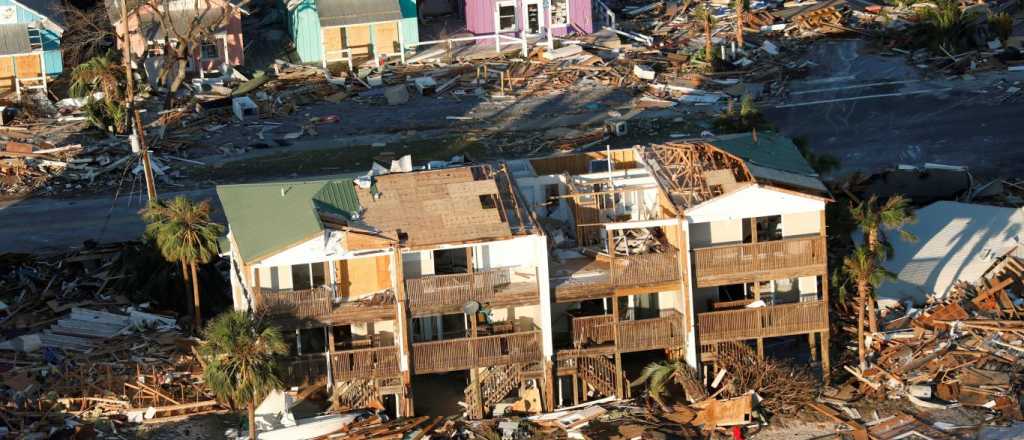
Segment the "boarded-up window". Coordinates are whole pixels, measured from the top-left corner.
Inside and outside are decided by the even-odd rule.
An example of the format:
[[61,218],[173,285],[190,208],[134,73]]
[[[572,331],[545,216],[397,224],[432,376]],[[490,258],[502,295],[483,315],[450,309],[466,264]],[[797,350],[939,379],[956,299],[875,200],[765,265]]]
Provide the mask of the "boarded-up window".
[[390,22],[388,23],[382,23],[374,25],[375,39],[376,49],[378,53],[395,53],[399,52],[399,43],[398,26],[397,22]]

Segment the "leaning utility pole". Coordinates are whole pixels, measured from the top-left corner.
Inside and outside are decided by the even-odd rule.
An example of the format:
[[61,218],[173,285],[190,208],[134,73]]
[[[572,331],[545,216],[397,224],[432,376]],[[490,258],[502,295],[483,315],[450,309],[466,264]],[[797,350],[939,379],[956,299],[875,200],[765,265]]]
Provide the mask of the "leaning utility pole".
[[148,197],[148,202],[157,202],[157,196],[148,147],[145,140],[145,134],[140,115],[134,104],[134,95],[133,74],[131,58],[130,39],[127,15],[127,7],[126,0],[120,0],[121,12],[121,20],[123,28],[123,58],[126,74],[126,107],[132,118],[131,123],[133,132],[131,146],[134,153],[139,154],[142,162]]

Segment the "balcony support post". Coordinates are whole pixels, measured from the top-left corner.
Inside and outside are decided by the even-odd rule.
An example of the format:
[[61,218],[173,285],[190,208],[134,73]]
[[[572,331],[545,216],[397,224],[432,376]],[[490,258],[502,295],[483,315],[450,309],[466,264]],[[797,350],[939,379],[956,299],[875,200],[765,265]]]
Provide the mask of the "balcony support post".
[[472,315],[467,316],[470,320],[471,333],[472,341],[471,345],[473,353],[473,363],[470,372],[471,385],[475,394],[475,401],[470,403],[477,406],[474,408],[469,408],[471,416],[471,418],[482,418],[484,414],[484,405],[480,381],[478,363],[476,357],[477,339],[478,335],[477,312]]
[[[828,315],[830,311],[829,304],[830,299],[827,245],[826,214],[824,209],[820,211],[820,218],[819,223],[820,227],[821,247],[822,256],[825,262],[825,268],[822,273],[821,291],[821,297],[824,303],[826,322],[829,322]],[[829,341],[829,330],[821,332],[821,352],[823,380],[825,384],[829,383],[830,374],[829,353],[830,348]]]
[[613,334],[615,349],[614,359],[615,363],[616,380],[615,384],[616,388],[616,397],[620,399],[625,398],[622,374],[622,365],[621,354],[619,346],[619,298],[614,296],[611,298],[612,304],[612,316]]
[[[758,359],[764,360],[764,349],[763,338],[757,338],[756,343]],[[759,280],[755,280],[753,283],[753,292],[754,300],[757,301],[761,299],[760,290],[760,286],[761,284]],[[756,228],[756,222],[752,222],[752,228]],[[756,244],[756,230],[754,240]],[[762,321],[761,326],[765,325]]]
[[[405,417],[414,417],[414,410],[411,383],[411,370],[414,364],[413,353],[410,343],[411,338],[409,305],[406,293],[402,262],[401,249],[400,245],[396,244],[393,246],[392,263],[392,269],[395,279],[394,283],[396,294],[396,319],[400,356],[401,379],[403,387],[400,405],[401,409],[400,414]],[[405,358],[406,362],[402,363],[401,358]]]

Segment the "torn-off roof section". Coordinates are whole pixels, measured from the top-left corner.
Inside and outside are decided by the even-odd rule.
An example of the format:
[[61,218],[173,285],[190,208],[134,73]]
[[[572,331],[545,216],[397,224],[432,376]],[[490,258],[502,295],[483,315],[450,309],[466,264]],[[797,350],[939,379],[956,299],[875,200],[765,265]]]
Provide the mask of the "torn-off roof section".
[[417,247],[504,238],[534,230],[534,225],[519,197],[513,194],[512,181],[506,172],[493,170],[485,165],[382,175],[376,177],[377,197],[371,189],[356,188],[363,211],[361,221],[386,236],[396,236],[400,231],[406,247]]
[[402,15],[398,0],[321,0],[316,3],[321,27],[343,26],[400,20]]

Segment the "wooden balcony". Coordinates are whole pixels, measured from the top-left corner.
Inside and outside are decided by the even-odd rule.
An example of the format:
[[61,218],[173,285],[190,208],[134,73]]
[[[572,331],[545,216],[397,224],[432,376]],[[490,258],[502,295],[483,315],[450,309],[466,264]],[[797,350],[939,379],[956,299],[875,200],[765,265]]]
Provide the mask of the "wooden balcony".
[[357,378],[382,378],[400,375],[398,347],[392,346],[335,352],[331,357],[332,378],[336,381],[342,381]]
[[826,272],[826,251],[823,238],[818,236],[803,238],[794,238],[756,243],[700,248],[693,250],[696,282],[698,287],[708,287],[757,281],[817,275]]
[[393,319],[396,310],[393,300],[372,304],[361,301],[335,301],[335,286],[323,286],[312,289],[271,291],[264,289],[253,292],[257,309],[266,313],[270,319],[278,323],[293,322],[306,322],[311,321],[323,324],[338,324]]
[[326,380],[328,367],[326,355],[323,353],[312,354],[292,357],[285,359],[281,362],[282,370],[282,379],[285,385],[289,387],[315,383]]
[[804,334],[828,330],[828,314],[824,301],[811,301],[790,304],[703,313],[698,314],[698,337],[702,345],[728,341],[734,341]]
[[461,311],[464,304],[471,300],[481,303],[490,303],[492,307],[501,307],[514,305],[538,303],[539,299],[536,280],[512,283],[512,268],[502,268],[471,273],[432,275],[409,279],[405,281],[407,297],[414,316],[426,316]]
[[640,254],[625,256],[618,255],[611,261],[595,259],[582,262],[570,260],[554,268],[551,284],[555,294],[556,302],[565,303],[606,297],[621,292],[625,294],[646,293],[662,290],[677,290],[679,281],[678,252],[674,250],[665,252]]
[[[662,311],[662,316],[657,318],[619,321],[619,341],[615,346],[618,351],[624,353],[678,347],[683,346],[685,339],[682,328],[682,319],[680,314],[674,311]],[[614,329],[611,315],[598,315],[586,317],[572,318],[573,345],[579,347],[614,343]]]
[[540,361],[542,356],[541,345],[541,332],[537,330],[526,331],[496,335],[414,343],[413,348],[414,374],[422,374],[464,370],[476,367],[482,367],[514,363]]

